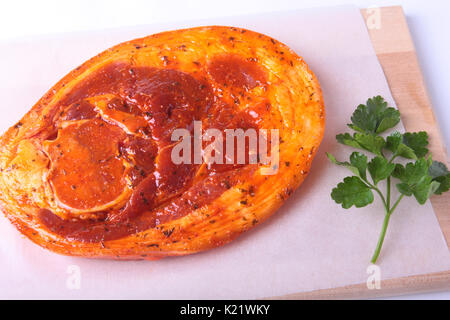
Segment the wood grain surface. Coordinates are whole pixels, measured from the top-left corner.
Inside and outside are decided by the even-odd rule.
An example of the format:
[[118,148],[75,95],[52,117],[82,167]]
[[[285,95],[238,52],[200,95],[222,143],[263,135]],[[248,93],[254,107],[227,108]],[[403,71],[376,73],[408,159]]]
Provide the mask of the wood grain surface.
[[[430,137],[430,149],[434,159],[448,164],[447,153],[433,110],[426,88],[403,10],[401,6],[362,9],[361,12],[366,22],[371,40],[390,87],[394,99],[401,113],[402,121],[407,131],[427,131]],[[381,288],[369,290],[366,283],[336,288],[319,290],[293,294],[272,298],[273,299],[357,299],[446,290],[450,289],[450,270],[443,272],[411,276],[381,281]],[[450,241],[450,192],[443,195],[431,197],[431,202],[437,216],[442,231],[449,247]]]

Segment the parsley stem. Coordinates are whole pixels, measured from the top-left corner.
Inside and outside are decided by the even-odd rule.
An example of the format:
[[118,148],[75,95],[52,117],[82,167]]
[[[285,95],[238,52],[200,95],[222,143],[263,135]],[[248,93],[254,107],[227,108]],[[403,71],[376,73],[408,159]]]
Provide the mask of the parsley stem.
[[397,156],[395,153],[389,161],[389,163],[392,163],[393,161]]
[[377,260],[381,250],[384,240],[391,215],[394,211],[404,196],[404,194],[401,194],[395,203],[392,208],[389,209],[389,207],[385,205],[386,214],[383,223],[381,232],[378,241],[376,248],[371,260],[371,263],[375,264]]
[[394,205],[390,210],[390,212],[389,210],[390,214],[392,214],[394,210],[395,210],[399,203],[402,199],[404,196],[404,194],[401,194],[397,200]]
[[387,203],[381,191],[375,186],[370,184],[371,188],[377,192],[381,199],[385,207],[385,208],[389,208],[388,207]]
[[387,194],[386,199],[386,207],[389,208],[390,206],[391,190],[391,180],[389,176],[387,179],[387,191],[386,196]]
[[384,206],[387,207],[387,204],[385,199],[382,193],[376,186],[372,184],[366,179],[361,179],[366,185],[367,186],[371,189],[377,192],[377,193],[380,197],[383,202]]
[[389,211],[387,211],[384,219],[381,232],[379,236],[378,242],[374,253],[371,260],[371,263],[375,264],[377,260],[381,250],[384,240],[387,228],[389,223],[390,215],[391,215]]

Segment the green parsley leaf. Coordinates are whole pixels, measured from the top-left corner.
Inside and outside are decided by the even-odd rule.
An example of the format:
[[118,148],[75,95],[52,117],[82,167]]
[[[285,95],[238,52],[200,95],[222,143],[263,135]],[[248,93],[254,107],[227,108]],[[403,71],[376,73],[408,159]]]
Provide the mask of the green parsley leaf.
[[419,204],[424,204],[431,195],[439,189],[439,182],[433,180],[433,179],[429,172],[430,162],[423,158],[419,158],[415,163],[408,163],[404,168],[401,164],[397,164],[393,173],[393,176],[399,179],[403,183],[397,184],[397,189],[403,194],[409,196],[413,194]]
[[327,152],[326,153],[326,154],[329,160],[333,163],[337,165],[343,166],[347,168],[352,171],[355,175],[359,175],[359,173],[358,169],[354,167],[348,162],[343,162],[339,161],[331,154]]
[[433,179],[429,176],[424,176],[414,188],[413,194],[416,199],[419,203],[419,204],[423,205],[429,198],[437,189],[439,187],[439,183],[431,180]]
[[395,153],[396,156],[400,156],[409,159],[416,160],[418,159],[416,154],[413,149],[402,143],[399,144],[398,148]]
[[408,132],[404,134],[403,135],[403,144],[414,150],[415,155],[419,158],[423,157],[428,153],[428,149],[426,148],[428,145],[428,135],[426,132],[422,131],[420,132],[410,133]]
[[439,183],[439,184],[438,188],[433,192],[438,195],[439,195],[450,190],[450,174],[445,175],[447,176],[436,177],[438,178],[433,179],[433,181]]
[[397,188],[400,193],[407,196],[411,196],[413,193],[413,191],[411,187],[406,183],[400,183],[396,185]]
[[379,181],[383,180],[390,176],[395,168],[395,164],[393,163],[389,163],[386,158],[379,156],[377,156],[371,160],[368,164],[368,169],[372,179],[375,185],[377,185]]
[[348,124],[349,127],[358,132],[376,134],[381,133],[397,125],[400,120],[400,114],[398,110],[387,106],[387,102],[380,95],[367,100],[366,105],[360,104],[351,117],[352,124]]
[[397,131],[395,131],[386,138],[386,148],[395,153],[397,150],[402,141],[402,137],[403,138],[401,133]]
[[354,138],[348,133],[343,133],[345,134],[340,134],[336,135],[336,139],[339,143],[356,148],[357,148],[361,149],[362,147],[358,144],[360,143],[356,142]]
[[384,147],[386,143],[383,137],[379,136],[375,136],[370,134],[356,133],[354,135],[354,140],[359,144],[361,148],[371,152],[377,155],[382,156],[382,150]]
[[368,161],[367,156],[361,153],[357,152],[353,152],[350,157],[350,162],[354,168],[355,167],[358,171],[358,176],[364,180],[366,180],[366,173],[368,164],[367,163]]
[[405,158],[416,160],[417,158],[416,154],[414,150],[403,143],[403,136],[400,132],[395,132],[393,133],[387,137],[386,142],[386,148],[390,150],[393,153],[394,157],[401,156]]
[[430,175],[433,179],[439,177],[447,175],[449,172],[445,164],[438,161],[432,161],[432,163],[430,167],[429,166],[429,171],[428,171]]
[[402,182],[406,183],[411,186],[417,184],[423,177],[428,175],[428,171],[429,167],[427,160],[426,161],[423,157],[415,162],[406,163],[406,167],[400,164],[396,164],[395,169],[392,174],[395,178],[398,178]]
[[382,150],[386,144],[386,143],[383,137],[370,134],[362,133],[356,133],[352,136],[348,133],[343,134],[339,134],[335,137],[339,143],[356,148],[366,150],[378,155],[382,156]]
[[348,162],[343,162],[337,161],[335,157],[331,154],[327,152],[326,154],[330,161],[335,164],[343,166],[349,169],[352,173],[366,181],[367,160],[367,156],[358,152],[355,152],[351,154],[350,159],[350,163]]
[[432,177],[433,181],[438,182],[439,184],[438,188],[434,191],[434,193],[439,195],[449,190],[450,190],[450,174],[446,166],[442,163],[434,160],[429,168],[429,175]]
[[343,208],[347,209],[354,205],[358,208],[366,206],[374,201],[374,196],[371,190],[360,178],[355,176],[345,177],[343,182],[339,183],[336,188],[333,189],[331,195],[332,199],[336,202],[342,205]]

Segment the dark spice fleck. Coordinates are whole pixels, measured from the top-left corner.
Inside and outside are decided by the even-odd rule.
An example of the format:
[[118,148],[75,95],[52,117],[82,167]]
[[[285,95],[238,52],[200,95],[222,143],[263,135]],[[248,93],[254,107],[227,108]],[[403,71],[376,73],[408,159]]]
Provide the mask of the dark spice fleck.
[[173,232],[175,228],[174,227],[170,230],[164,230],[163,233],[166,237],[170,237]]
[[253,185],[249,187],[249,194],[252,198],[253,197],[255,196],[255,192],[254,188],[255,189]]
[[164,66],[167,66],[170,62],[167,56],[164,56],[161,58],[163,61]]

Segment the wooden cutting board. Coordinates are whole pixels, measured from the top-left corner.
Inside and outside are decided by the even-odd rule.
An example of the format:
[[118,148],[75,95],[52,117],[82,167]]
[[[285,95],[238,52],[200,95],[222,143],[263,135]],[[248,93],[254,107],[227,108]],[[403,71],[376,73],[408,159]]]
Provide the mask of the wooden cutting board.
[[[447,153],[424,82],[414,47],[401,5],[391,7],[371,8],[360,10],[366,22],[371,40],[390,87],[394,99],[401,113],[402,121],[407,131],[427,131],[430,137],[430,149],[434,159],[448,164]],[[450,290],[450,270],[443,272],[427,274],[385,280],[381,280],[380,289],[369,290],[366,283],[330,289],[326,289],[277,297],[281,299],[347,299],[368,298],[444,290]],[[432,197],[431,201],[448,246],[450,247],[450,192],[443,195]]]

